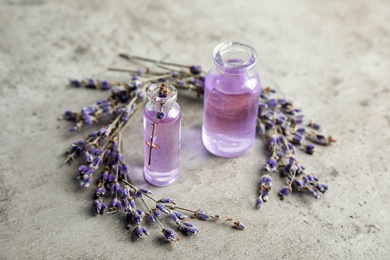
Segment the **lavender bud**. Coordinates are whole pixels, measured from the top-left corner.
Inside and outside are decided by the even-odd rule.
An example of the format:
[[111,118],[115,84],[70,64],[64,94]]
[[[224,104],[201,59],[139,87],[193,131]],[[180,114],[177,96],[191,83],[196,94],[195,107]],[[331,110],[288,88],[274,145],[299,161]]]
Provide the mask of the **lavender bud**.
[[275,145],[275,138],[274,137],[270,137],[268,144],[268,148],[271,152],[274,147]]
[[158,209],[154,209],[152,210],[154,217],[159,218],[161,218],[161,215],[159,211],[156,210]]
[[267,174],[265,175],[263,175],[261,179],[261,186],[270,189],[272,184],[272,178]]
[[190,72],[195,75],[197,75],[201,73],[202,71],[201,66],[197,65],[193,65],[191,66],[190,67]]
[[306,186],[306,182],[303,180],[295,179],[295,182],[297,190],[300,191]]
[[96,195],[97,197],[104,196],[106,192],[106,189],[103,187],[99,187],[96,191]]
[[165,197],[161,199],[160,202],[164,203],[168,203],[175,204],[175,201],[169,198],[165,198]]
[[301,127],[297,129],[296,132],[302,135],[306,132],[305,128],[303,127]]
[[155,223],[156,221],[154,216],[153,215],[153,214],[148,213],[147,216],[147,220],[152,223]]
[[143,193],[148,194],[152,194],[152,191],[151,191],[147,189],[141,188],[142,189],[138,189]]
[[164,235],[166,238],[167,239],[171,241],[175,241],[176,239],[177,234],[171,229],[167,228],[163,228],[162,231]]
[[187,219],[188,217],[180,212],[176,211],[172,212],[181,220]]
[[279,195],[281,200],[283,200],[289,195],[291,191],[291,187],[289,186],[285,186],[279,191],[278,195]]
[[266,122],[265,126],[265,130],[267,130],[267,131],[272,129],[274,127],[274,123],[271,121],[267,121],[269,122]]
[[142,210],[138,208],[137,207],[136,212],[143,218],[145,216],[145,212]]
[[264,202],[267,202],[268,200],[269,189],[264,189],[263,191],[262,198]]
[[316,187],[320,192],[325,193],[328,189],[328,185],[326,184],[322,184],[318,183],[316,186]]
[[235,228],[240,230],[244,230],[245,229],[245,225],[239,221],[237,221],[233,223]]
[[75,126],[75,127],[68,128],[70,129],[67,131],[71,132],[74,132],[78,130],[78,127]]
[[110,188],[110,191],[112,195],[119,191],[120,189],[120,184],[117,182],[116,182],[112,184]]
[[165,207],[162,205],[164,204],[158,203],[157,202],[156,206],[160,211],[166,214],[170,214],[169,213]]
[[108,177],[108,182],[114,182],[116,178],[115,174],[111,173]]
[[268,102],[268,106],[270,109],[274,109],[278,104],[278,102],[274,99],[269,99]]
[[89,79],[87,84],[86,87],[89,88],[96,88],[96,83],[93,79]]
[[131,207],[134,208],[136,207],[135,200],[131,198],[128,200]]
[[75,116],[73,112],[69,110],[65,112],[64,117],[65,119],[71,121],[75,120]]
[[304,177],[304,180],[309,183],[312,184],[313,184],[317,181],[319,180],[316,176],[312,175],[308,175]]
[[211,216],[213,220],[220,220],[221,218],[222,217],[218,214],[213,215]]
[[195,213],[195,217],[201,220],[206,220],[210,217],[202,210],[197,210]]
[[131,206],[130,205],[129,200],[125,199],[124,202],[124,211],[128,212],[129,211],[131,210]]
[[108,81],[104,80],[102,80],[101,83],[101,89],[104,90],[109,90],[111,87]]
[[261,208],[264,204],[264,203],[263,199],[259,197],[257,201],[256,206],[257,208]]
[[265,166],[264,165],[264,170],[268,172],[277,172],[277,169],[278,165],[274,157],[270,157]]
[[101,180],[104,181],[102,180],[106,181],[108,178],[108,172],[106,171],[102,173],[100,181]]
[[107,208],[106,204],[102,201],[98,199],[97,198],[94,202],[95,208],[95,212],[96,216],[98,214],[103,214],[105,209]]
[[134,225],[138,225],[140,224],[142,219],[141,215],[140,215],[135,211],[131,212],[133,213],[133,221]]
[[93,161],[93,157],[90,153],[86,152],[85,155],[85,160],[87,163],[91,163]]
[[70,84],[73,86],[77,88],[81,87],[81,82],[79,80],[75,79],[71,80],[70,79]]
[[102,158],[100,156],[98,157],[94,157],[93,161],[92,162],[92,166],[96,168],[100,166],[101,166],[102,162]]
[[292,139],[291,141],[295,144],[301,144],[301,143],[303,140],[304,139],[302,134],[298,133],[296,133]]
[[315,146],[313,144],[309,144],[305,146],[305,151],[306,153],[311,155],[313,154],[315,150]]
[[320,196],[319,195],[313,188],[308,188],[308,190],[311,194],[311,195],[315,197],[315,199],[319,199]]
[[175,213],[171,213],[170,216],[173,221],[178,225],[180,224],[180,220],[179,219]]

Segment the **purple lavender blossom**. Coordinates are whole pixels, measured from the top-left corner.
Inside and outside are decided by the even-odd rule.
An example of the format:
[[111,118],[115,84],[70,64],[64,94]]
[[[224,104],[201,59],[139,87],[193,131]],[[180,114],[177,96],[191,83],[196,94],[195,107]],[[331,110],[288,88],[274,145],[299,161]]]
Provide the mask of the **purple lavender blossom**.
[[315,146],[313,144],[309,144],[305,146],[305,152],[311,155],[313,154],[315,150]]
[[141,188],[138,190],[145,194],[153,194],[153,192],[149,190],[144,188]]
[[188,217],[180,212],[179,211],[175,211],[173,212],[177,217],[178,218],[181,220],[187,219]]
[[149,234],[148,230],[145,227],[138,225],[133,229],[133,235],[135,239],[139,239],[140,238],[144,235],[148,236]]
[[294,182],[298,191],[302,190],[302,187],[303,189],[306,185],[306,181],[298,179],[294,179],[296,180]]
[[103,80],[99,83],[101,83],[101,89],[104,90],[108,90],[112,87],[111,86],[108,81],[104,80]]
[[201,66],[197,65],[192,65],[191,67],[190,65],[190,69],[189,67],[191,73],[195,75],[197,75],[201,73],[202,71]]
[[75,118],[75,113],[69,110],[67,110],[64,115],[64,117],[66,120],[73,121],[77,118]]
[[171,213],[170,216],[173,221],[178,225],[180,224],[180,220],[175,213]]
[[96,215],[100,214],[104,214],[104,212],[107,207],[105,203],[101,200],[100,199],[96,199],[94,202],[95,208],[95,213]]
[[161,199],[160,198],[160,202],[165,204],[166,203],[176,204],[175,203],[175,201],[174,200],[170,198],[165,197]]
[[117,182],[113,182],[115,183],[111,184],[110,189],[110,193],[113,195],[118,192],[119,189],[120,191],[120,184]]
[[315,196],[315,199],[319,199],[320,196],[319,195],[315,190],[314,188],[308,187],[307,188],[307,189],[314,198]]
[[163,228],[162,231],[164,235],[166,238],[167,239],[171,241],[175,241],[177,236],[176,231],[175,233],[172,229],[168,228]]
[[71,80],[70,79],[70,84],[73,86],[77,88],[81,87],[81,82],[79,80],[75,79]]
[[262,176],[261,181],[261,185],[262,187],[266,187],[267,189],[271,189],[272,182],[272,178],[267,174],[266,174]]
[[153,212],[154,217],[159,218],[161,218],[162,217],[160,213],[157,209],[152,209],[152,214]]
[[245,225],[239,221],[237,221],[233,223],[235,228],[240,230],[244,230],[245,229]]
[[313,175],[306,175],[304,178],[305,182],[312,184],[315,184],[316,181],[319,181],[319,178]]
[[195,217],[201,220],[206,220],[210,217],[202,210],[197,210],[195,213]]
[[264,202],[262,198],[260,196],[257,201],[256,206],[257,208],[261,208],[264,204]]
[[157,203],[156,206],[160,211],[166,214],[169,214],[168,210],[167,210],[163,204],[159,203]]
[[264,170],[268,172],[272,172],[270,173],[277,172],[278,170],[278,164],[273,156],[272,157],[271,156],[264,167]]
[[187,236],[189,236],[198,233],[199,231],[192,223],[185,221],[186,222],[181,222],[179,226],[179,230],[184,234]]
[[285,186],[279,191],[278,195],[279,195],[281,200],[285,200],[285,199],[290,193],[292,191],[290,186]]
[[94,88],[92,89],[96,88],[96,84],[95,80],[91,79],[88,79],[88,81],[86,85],[87,88]]
[[267,202],[268,200],[269,189],[264,189],[262,194],[262,198],[264,202]]
[[147,216],[147,220],[152,223],[155,223],[156,221],[156,220],[153,214],[148,213]]
[[114,198],[111,203],[113,207],[114,207],[118,210],[121,210],[123,207],[121,200],[120,200],[116,198]]
[[106,189],[103,187],[99,187],[96,191],[95,195],[97,196],[95,197],[100,197],[105,195],[106,193]]
[[320,184],[322,183],[318,183],[316,186],[316,187],[320,192],[325,193],[328,189],[328,185],[324,183]]

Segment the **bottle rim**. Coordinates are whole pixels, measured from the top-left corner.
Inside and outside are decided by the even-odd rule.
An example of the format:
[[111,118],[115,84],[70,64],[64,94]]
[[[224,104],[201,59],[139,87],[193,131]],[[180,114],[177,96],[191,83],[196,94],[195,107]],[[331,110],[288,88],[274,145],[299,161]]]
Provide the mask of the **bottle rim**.
[[257,54],[255,50],[250,46],[246,44],[238,42],[224,42],[216,46],[213,51],[213,59],[215,64],[221,68],[230,72],[238,72],[244,70],[250,69],[256,64],[257,60]]
[[[174,102],[177,100],[178,92],[176,88],[172,84],[167,82],[163,82],[163,83],[156,83],[151,85],[147,90],[147,95],[150,101],[154,102],[152,103],[156,103],[169,104]],[[164,83],[167,85],[170,93],[165,96],[163,96],[159,95],[160,90]]]

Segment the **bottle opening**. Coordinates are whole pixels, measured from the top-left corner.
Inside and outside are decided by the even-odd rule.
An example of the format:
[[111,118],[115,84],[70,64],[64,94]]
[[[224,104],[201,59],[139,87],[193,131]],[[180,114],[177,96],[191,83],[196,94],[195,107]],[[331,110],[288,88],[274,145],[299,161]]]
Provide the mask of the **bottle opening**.
[[176,101],[178,92],[176,88],[171,84],[166,82],[162,82],[164,83],[157,83],[150,86],[147,91],[148,99],[155,103],[157,103],[170,104]]
[[237,71],[251,68],[256,62],[256,53],[254,49],[248,45],[242,43],[236,42],[227,42],[217,45],[214,50],[213,53],[214,62],[221,67],[228,69],[232,71],[237,70]]

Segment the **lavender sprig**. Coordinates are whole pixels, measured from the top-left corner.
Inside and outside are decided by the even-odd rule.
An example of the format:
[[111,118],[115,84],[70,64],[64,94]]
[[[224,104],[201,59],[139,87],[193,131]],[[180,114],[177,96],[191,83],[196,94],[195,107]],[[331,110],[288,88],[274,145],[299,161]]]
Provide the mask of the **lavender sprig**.
[[[99,123],[99,119],[103,117],[111,117],[111,122],[98,130],[90,133],[85,139],[74,142],[67,152],[68,157],[65,162],[72,162],[77,157],[84,156],[85,163],[79,167],[76,175],[80,182],[80,186],[88,187],[97,182],[94,203],[94,210],[97,215],[125,212],[125,220],[132,236],[136,239],[148,236],[149,232],[143,222],[157,223],[164,237],[176,245],[179,241],[178,234],[159,220],[165,216],[186,236],[197,234],[199,230],[183,212],[191,213],[190,218],[199,220],[229,223],[235,228],[241,230],[245,229],[245,225],[239,221],[232,218],[223,218],[218,214],[209,214],[200,209],[194,210],[178,206],[174,200],[168,197],[157,199],[153,197],[151,191],[134,186],[130,180],[130,168],[123,158],[123,148],[121,133],[135,113],[145,100],[145,89],[152,83],[170,81],[179,89],[193,91],[200,97],[204,94],[205,78],[204,73],[200,66],[194,65],[189,66],[149,59],[132,55],[122,54],[120,56],[128,60],[140,60],[148,62],[154,62],[159,71],[144,67],[138,70],[133,70],[117,68],[109,68],[109,70],[130,73],[132,74],[130,82],[109,82],[105,80],[71,80],[70,84],[75,87],[83,87],[92,89],[111,90],[111,95],[105,100],[100,100],[89,106],[84,107],[80,112],[70,111],[65,112],[64,118],[76,123],[69,131],[79,131],[83,126],[88,127]],[[258,124],[259,134],[263,136],[266,142],[270,155],[264,167],[264,173],[260,180],[259,195],[256,206],[260,208],[269,200],[269,193],[272,188],[272,175],[279,172],[286,178],[286,184],[278,193],[282,201],[293,191],[305,192],[319,199],[319,192],[325,193],[329,186],[321,182],[315,175],[306,173],[305,166],[296,159],[296,148],[313,155],[316,149],[315,144],[326,146],[336,141],[330,136],[326,136],[320,132],[321,126],[314,121],[305,122],[300,110],[295,108],[292,102],[284,99],[277,99],[273,97],[275,90],[266,87],[261,94],[258,115]],[[149,206],[147,200],[153,202]]]
[[[75,142],[67,153],[68,157],[65,161],[71,163],[77,157],[84,156],[84,163],[78,169],[76,175],[80,182],[80,186],[87,188],[91,186],[95,180],[97,184],[94,201],[94,210],[97,215],[125,212],[125,222],[135,240],[149,235],[149,230],[145,227],[144,222],[157,223],[160,227],[164,237],[176,245],[179,241],[179,235],[169,227],[164,225],[160,220],[164,215],[168,217],[181,233],[187,236],[198,234],[199,230],[181,211],[189,211],[193,213],[191,217],[203,220],[210,219],[217,220],[221,219],[219,215],[209,215],[201,210],[190,210],[177,206],[175,200],[168,197],[156,199],[152,196],[152,191],[134,186],[130,180],[130,168],[123,158],[123,147],[121,133],[137,110],[143,103],[147,86],[155,81],[166,80],[183,81],[183,88],[197,91],[198,95],[201,93],[199,84],[204,84],[204,76],[195,71],[199,67],[190,67],[190,73],[183,70],[171,70],[167,73],[155,73],[149,70],[142,74],[142,78],[136,75],[132,77],[132,82],[125,84],[119,84],[111,89],[111,96],[106,100],[97,101],[93,104],[82,109],[80,113],[69,111],[65,112],[65,119],[76,122],[76,126],[70,130],[79,130],[84,124],[87,128],[94,122],[98,123],[99,118],[105,116],[112,116],[112,121],[98,130],[92,132],[83,140]],[[241,230],[246,227],[240,222],[228,217],[225,222],[232,222],[234,227]],[[156,205],[152,208],[148,205],[146,199],[150,200]],[[80,81],[80,85],[87,84],[86,81]]]
[[320,132],[320,125],[311,121],[304,126],[304,117],[299,109],[295,109],[292,102],[285,99],[276,99],[273,94],[277,92],[267,86],[261,93],[258,115],[258,131],[265,139],[270,156],[263,169],[264,173],[261,178],[259,192],[259,196],[256,205],[259,208],[263,207],[264,203],[268,201],[268,195],[271,188],[271,174],[280,172],[286,179],[286,185],[277,193],[283,201],[293,190],[306,192],[318,200],[319,196],[318,192],[324,193],[328,188],[327,184],[320,183],[318,177],[306,173],[305,166],[296,159],[296,147],[311,155],[315,152],[315,145],[312,143],[307,143],[307,141],[312,141],[319,145],[327,146],[336,141],[330,136],[326,136]]

